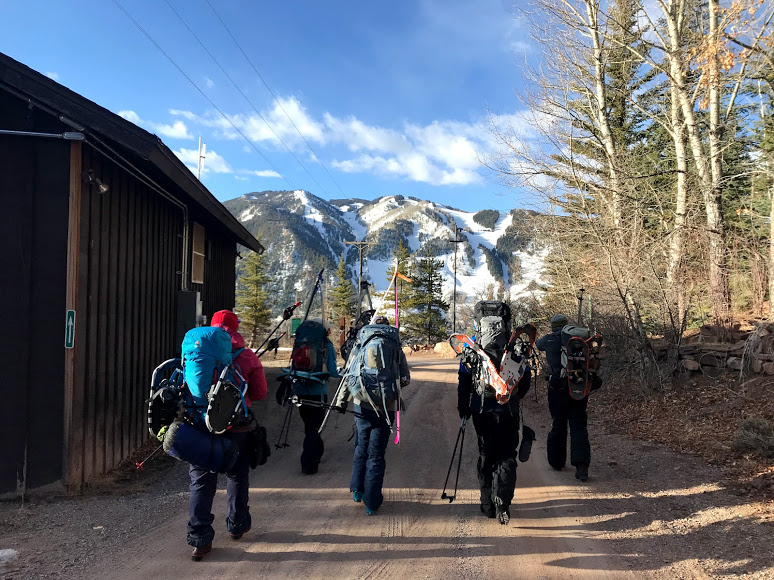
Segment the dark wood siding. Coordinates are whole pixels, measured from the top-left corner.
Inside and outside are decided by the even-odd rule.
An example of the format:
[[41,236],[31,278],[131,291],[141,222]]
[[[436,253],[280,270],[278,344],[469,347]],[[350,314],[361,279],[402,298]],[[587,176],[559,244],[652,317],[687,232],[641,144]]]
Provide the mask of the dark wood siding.
[[[3,329],[0,352],[0,367],[3,371],[0,387],[3,401],[0,407],[0,493],[13,492],[54,482],[61,479],[62,463],[65,292],[68,200],[69,144],[61,141],[0,136],[0,249],[0,269],[3,282],[0,286],[0,323]],[[31,121],[29,126],[20,129],[35,129]]]
[[81,219],[86,233],[80,266],[85,284],[79,292],[85,311],[85,328],[76,334],[79,352],[76,383],[81,382],[83,388],[75,389],[73,405],[74,422],[82,421],[82,437],[71,438],[71,471],[68,484],[75,488],[114,467],[131,451],[147,439],[145,420],[145,402],[152,369],[175,352],[176,295],[180,285],[179,273],[182,256],[181,240],[183,225],[182,211],[119,167],[85,145],[82,164],[85,176],[90,172],[110,189],[102,195],[95,182],[83,184]]
[[236,243],[223,238],[217,232],[205,227],[205,261],[204,284],[194,284],[192,289],[201,292],[202,310],[206,316],[208,324],[213,313],[225,309],[233,309],[235,304],[236,249]]

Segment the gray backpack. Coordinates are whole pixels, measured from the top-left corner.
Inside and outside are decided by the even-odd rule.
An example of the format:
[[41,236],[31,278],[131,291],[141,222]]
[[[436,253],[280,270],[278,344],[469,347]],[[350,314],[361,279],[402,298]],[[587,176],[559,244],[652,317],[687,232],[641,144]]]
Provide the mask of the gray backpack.
[[[474,307],[474,318],[476,325],[476,343],[480,345],[498,369],[502,360],[511,332],[511,312],[508,305],[500,301],[479,301]],[[475,382],[476,390],[479,396],[493,398],[495,394],[491,386],[488,374],[484,365],[478,365],[479,372]]]
[[376,409],[385,408],[388,401],[397,401],[400,396],[399,372],[400,356],[400,341],[398,329],[387,324],[373,324],[362,327],[354,344],[346,375],[347,387],[352,395],[370,403]]

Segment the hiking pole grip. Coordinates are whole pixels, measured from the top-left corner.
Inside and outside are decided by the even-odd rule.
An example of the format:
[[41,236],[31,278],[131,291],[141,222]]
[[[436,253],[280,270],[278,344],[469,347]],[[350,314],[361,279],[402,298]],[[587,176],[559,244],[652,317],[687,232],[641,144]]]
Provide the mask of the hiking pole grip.
[[[293,312],[302,302],[298,301],[294,304],[284,309],[282,319],[269,334],[264,340],[261,344],[256,350],[260,350],[267,343],[271,337],[280,327],[283,323],[291,317]],[[262,355],[258,355],[259,357]]]

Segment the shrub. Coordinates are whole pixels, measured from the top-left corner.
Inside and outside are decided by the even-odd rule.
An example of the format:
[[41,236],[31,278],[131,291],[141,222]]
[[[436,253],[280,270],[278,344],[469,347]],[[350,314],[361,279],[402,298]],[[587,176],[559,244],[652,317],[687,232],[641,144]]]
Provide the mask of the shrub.
[[764,458],[774,458],[774,424],[764,418],[756,417],[752,417],[741,421],[737,430],[734,436],[732,447],[735,451],[753,453]]

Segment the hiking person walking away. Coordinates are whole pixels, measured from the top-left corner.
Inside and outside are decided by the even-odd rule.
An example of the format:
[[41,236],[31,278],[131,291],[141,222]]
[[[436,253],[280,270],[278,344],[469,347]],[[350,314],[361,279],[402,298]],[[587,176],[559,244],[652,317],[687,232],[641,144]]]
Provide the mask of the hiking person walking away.
[[[553,423],[547,438],[547,453],[548,461],[552,468],[558,471],[564,468],[567,456],[567,440],[569,423],[570,447],[570,464],[576,468],[575,477],[581,481],[587,481],[591,455],[587,424],[587,396],[580,401],[572,397],[569,390],[566,377],[562,377],[562,330],[568,323],[567,317],[561,313],[551,318],[551,332],[537,340],[535,345],[539,350],[544,351],[550,374],[548,378],[548,404]],[[602,381],[593,374],[593,388],[597,388]]]
[[[253,421],[252,415],[246,417],[240,412],[228,432],[221,436],[230,438],[238,450],[238,458],[232,468],[226,472],[227,482],[227,510],[226,527],[232,539],[239,540],[251,527],[251,518],[248,505],[249,495],[249,454],[247,449],[248,437]],[[212,506],[217,486],[217,473],[190,464],[189,471],[190,478],[189,519],[187,530],[187,543],[195,548],[191,559],[198,561],[211,550],[214,537]],[[261,362],[253,351],[246,348],[244,339],[238,331],[239,320],[235,313],[228,310],[220,310],[213,315],[210,325],[227,331],[231,338],[232,352],[237,353],[233,360],[235,366],[247,383],[247,391],[244,397],[246,406],[250,408],[252,401],[265,399],[267,392],[267,384]]]
[[291,358],[291,368],[286,370],[281,385],[277,392],[277,402],[282,405],[288,397],[296,395],[300,403],[299,413],[303,421],[305,435],[300,460],[302,473],[309,475],[317,473],[324,450],[324,443],[318,431],[325,417],[329,378],[340,378],[337,368],[335,347],[329,337],[331,329],[329,322],[317,318],[305,320],[298,328]]
[[350,398],[354,399],[354,408],[357,434],[350,485],[354,502],[364,502],[367,516],[374,515],[383,503],[382,486],[386,467],[385,454],[392,428],[395,423],[396,411],[400,410],[400,389],[410,384],[410,373],[405,355],[401,350],[398,329],[389,325],[389,320],[382,315],[375,319],[374,324],[364,326],[359,332],[350,355],[344,378],[346,384],[341,387],[334,405],[344,414]]

